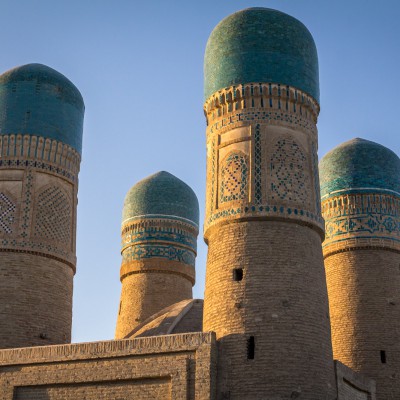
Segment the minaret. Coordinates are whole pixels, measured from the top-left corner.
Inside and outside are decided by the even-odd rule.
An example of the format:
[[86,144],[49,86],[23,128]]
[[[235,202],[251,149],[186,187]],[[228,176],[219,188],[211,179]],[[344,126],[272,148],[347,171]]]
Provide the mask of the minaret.
[[84,105],[80,92],[65,76],[46,66],[38,64],[29,64],[9,70],[0,76],[0,348],[70,343],[71,337],[73,278],[76,266],[76,220],[78,177],[81,157]]
[[322,209],[326,227],[326,238],[323,244],[330,308],[334,357],[356,371],[376,380],[377,384],[377,396],[378,400],[400,399],[400,229],[400,159],[390,150],[376,143],[358,138],[342,144],[331,151],[321,161],[320,166]]
[[190,187],[170,173],[161,171],[142,180],[132,187],[125,197],[121,229],[122,261],[120,272],[122,288],[115,338],[119,339],[127,337],[148,318],[166,307],[183,300],[192,298],[192,287],[195,282],[195,263],[199,217],[199,207],[197,197]]
[[324,237],[324,227],[320,209],[317,149],[318,143],[316,123],[319,111],[319,89],[317,52],[312,36],[304,25],[294,18],[278,11],[262,8],[250,8],[233,14],[220,22],[210,35],[205,52],[205,100],[204,109],[207,121],[207,172],[206,213],[204,235],[208,248],[203,330],[216,332],[219,344],[217,399],[282,399],[299,398],[320,400],[336,398],[327,293],[321,243]]

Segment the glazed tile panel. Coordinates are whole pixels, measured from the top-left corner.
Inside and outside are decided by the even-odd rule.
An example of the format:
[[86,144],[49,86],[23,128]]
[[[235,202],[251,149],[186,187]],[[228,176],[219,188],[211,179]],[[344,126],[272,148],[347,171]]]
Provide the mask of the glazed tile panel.
[[208,125],[207,132],[207,176],[207,196],[205,232],[212,226],[228,219],[253,218],[257,217],[295,220],[315,226],[322,233],[324,224],[321,216],[319,180],[317,158],[317,136],[316,121],[320,106],[310,97],[293,87],[265,83],[261,84],[252,83],[222,90],[212,95],[204,105]]

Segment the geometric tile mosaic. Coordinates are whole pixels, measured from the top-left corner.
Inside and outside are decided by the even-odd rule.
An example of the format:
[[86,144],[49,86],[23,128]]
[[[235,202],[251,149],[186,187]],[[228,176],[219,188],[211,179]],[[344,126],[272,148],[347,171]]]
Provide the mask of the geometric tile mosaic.
[[248,167],[247,158],[244,154],[237,152],[231,152],[226,158],[223,163],[221,170],[220,201],[222,203],[239,200],[242,200],[246,198],[248,191]]
[[4,193],[0,193],[0,233],[4,233],[11,234],[12,232],[12,227],[15,217],[16,206],[12,200],[7,196]]
[[38,237],[42,237],[53,240],[61,241],[65,243],[69,243],[71,239],[71,234],[72,214],[71,205],[67,197],[59,187],[55,186],[49,186],[38,194],[37,201],[36,222],[34,232],[34,236]]
[[192,251],[175,247],[176,246],[160,245],[135,245],[124,250],[122,254],[124,260],[128,261],[133,260],[139,260],[153,258],[164,258],[173,261],[177,261],[194,266],[195,264],[195,255]]
[[307,167],[306,158],[301,149],[295,141],[286,137],[285,139],[279,139],[275,144],[273,152],[270,161],[270,176],[271,200],[295,200],[300,203],[308,202],[308,198],[310,193],[310,183],[306,178],[306,173]]

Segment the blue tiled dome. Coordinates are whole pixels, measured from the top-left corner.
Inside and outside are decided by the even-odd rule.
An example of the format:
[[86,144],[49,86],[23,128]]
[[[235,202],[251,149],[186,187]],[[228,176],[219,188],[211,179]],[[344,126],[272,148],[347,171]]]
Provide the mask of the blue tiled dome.
[[312,96],[315,100],[319,101],[319,88],[318,59],[315,43],[309,31],[300,21],[284,13],[275,10],[264,8],[250,8],[235,13],[222,20],[211,33],[206,47],[204,68],[205,82],[205,100],[217,91],[226,87],[253,82],[270,82],[293,86]]
[[358,138],[355,138],[338,146],[325,155],[322,159],[319,165],[321,190],[321,197],[324,198],[344,192],[365,192],[384,193],[395,192],[400,196],[400,159],[396,154],[387,148],[374,142]]
[[0,135],[11,134],[29,134],[57,140],[69,145],[81,153],[82,147],[82,141],[84,106],[83,99],[78,89],[63,75],[51,68],[41,64],[27,64],[10,70],[0,75]]
[[187,219],[198,225],[199,223],[199,206],[197,197],[191,188],[182,181],[173,175],[164,171],[160,171],[140,181],[129,190],[125,198],[124,204],[122,222],[134,217],[149,215],[157,215],[170,216]]

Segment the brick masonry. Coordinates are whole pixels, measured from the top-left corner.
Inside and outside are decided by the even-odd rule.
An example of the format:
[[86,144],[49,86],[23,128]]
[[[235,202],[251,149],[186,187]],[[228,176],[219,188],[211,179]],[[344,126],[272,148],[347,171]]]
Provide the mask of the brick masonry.
[[0,348],[66,343],[71,340],[73,278],[76,265],[76,216],[78,181],[80,155],[72,148],[55,140],[29,135],[0,135],[0,200],[1,204],[0,229]]
[[[334,254],[329,256],[325,259],[330,307],[334,358],[339,360],[350,368],[377,381],[376,389],[379,400],[396,398],[400,390],[398,375],[400,368],[400,362],[398,357],[400,353],[399,334],[399,317],[400,295],[398,289],[400,285],[399,262],[399,254],[394,252],[381,249],[375,249],[361,248]],[[381,351],[385,352],[386,362],[382,362]]]
[[125,340],[30,348],[15,350],[0,350],[0,391],[2,400],[60,400],[85,399],[89,400],[137,398],[143,400],[179,400],[186,399],[215,400],[216,356],[216,345],[214,333],[194,333]]
[[[398,398],[398,346],[399,222],[399,204],[393,188],[381,187],[378,193],[337,193],[322,204],[326,225],[325,253],[335,356],[353,368],[333,360],[326,283],[321,244],[324,234],[319,188],[317,120],[319,112],[318,61],[313,39],[301,22],[274,10],[253,8],[229,16],[214,31],[207,46],[206,57],[207,184],[204,237],[209,246],[205,296],[203,333],[182,333],[200,329],[203,302],[191,299],[195,275],[196,240],[198,232],[198,201],[191,188],[164,170],[140,182],[126,197],[122,229],[121,299],[116,336],[125,340],[47,346],[71,341],[72,282],[76,264],[75,244],[77,188],[80,159],[84,105],[79,92],[65,77],[50,68],[36,64],[16,68],[0,76],[0,86],[10,101],[0,115],[0,347],[15,347],[0,350],[0,400],[102,399],[277,400],[300,398],[310,400],[376,400],[375,376],[379,400]],[[399,185],[399,180],[390,173],[373,177],[380,184]],[[325,186],[329,190],[340,182],[341,176],[331,185]]]
[[[387,400],[400,397],[400,362],[398,358],[400,351],[399,335],[400,331],[400,275],[399,271],[400,259],[399,221],[400,209],[399,177],[400,160],[393,152],[378,144],[358,138],[345,143],[335,148],[322,159],[320,172],[323,185],[322,210],[326,223],[326,237],[323,245],[331,318],[333,353],[335,358],[357,372],[376,380],[376,392],[379,400]],[[342,176],[337,172],[342,170]]]
[[337,382],[338,396],[338,400],[376,400],[376,388],[375,381],[355,372],[340,362],[335,360],[335,369]]
[[[319,107],[313,99],[297,89],[282,85],[253,83],[225,89],[214,94],[205,104],[207,120],[207,182],[205,239],[209,246],[207,264],[203,330],[216,332],[219,346],[217,394],[218,398],[241,399],[277,399],[303,397],[307,399],[336,399],[336,391],[331,343],[327,292],[322,254],[323,221],[320,214],[316,123]],[[242,281],[235,280],[233,269],[243,269]],[[254,360],[247,352],[254,337]]]
[[192,287],[195,282],[195,260],[197,252],[198,220],[199,210],[197,197],[189,186],[168,172],[161,171],[139,182],[131,188],[125,198],[121,231],[121,248],[122,260],[120,272],[122,287],[115,337],[117,339],[129,337],[134,330],[150,317],[165,308],[186,299],[192,299]]

